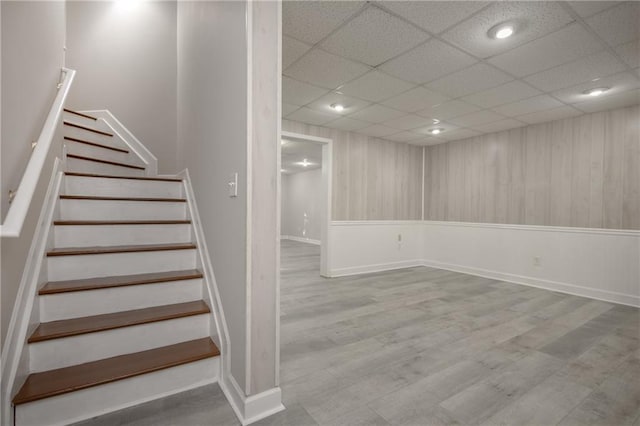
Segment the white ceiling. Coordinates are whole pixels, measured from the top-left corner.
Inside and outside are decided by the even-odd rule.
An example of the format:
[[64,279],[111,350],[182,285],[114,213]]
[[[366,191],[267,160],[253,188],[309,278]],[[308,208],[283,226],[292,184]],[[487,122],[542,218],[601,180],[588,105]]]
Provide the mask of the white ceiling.
[[[283,138],[281,146],[281,165],[282,173],[287,174],[292,174],[321,168],[322,160],[322,145],[307,141],[304,142]],[[300,164],[305,158],[309,164],[306,166]]]
[[[360,133],[399,142],[429,145],[541,122],[640,103],[640,2],[594,1],[546,2],[414,1],[307,1],[283,2],[283,116],[287,119]],[[507,21],[516,24],[516,33],[508,39],[494,41],[486,33],[491,27]],[[596,99],[581,93],[591,87],[611,87],[608,92]],[[340,114],[329,107],[336,102],[347,107]],[[435,127],[446,129],[437,138],[427,131]]]

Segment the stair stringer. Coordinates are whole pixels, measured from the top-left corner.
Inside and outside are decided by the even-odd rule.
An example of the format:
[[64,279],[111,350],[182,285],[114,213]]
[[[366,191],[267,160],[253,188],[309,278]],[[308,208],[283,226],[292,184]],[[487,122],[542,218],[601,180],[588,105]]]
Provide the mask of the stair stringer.
[[107,126],[114,135],[116,137],[130,148],[133,153],[143,162],[146,168],[145,174],[149,176],[157,176],[157,159],[150,150],[137,139],[109,110],[86,110],[81,112],[98,118],[98,122]]
[[46,251],[53,247],[53,235],[52,224],[58,213],[58,199],[64,178],[62,161],[56,157],[52,173],[27,258],[15,302],[2,353],[2,360],[0,376],[2,380],[1,389],[1,410],[0,425],[13,425],[13,412],[11,402],[12,397],[29,373],[29,367],[30,363],[27,337],[39,322],[39,310],[36,298],[39,287],[47,281],[47,272]]

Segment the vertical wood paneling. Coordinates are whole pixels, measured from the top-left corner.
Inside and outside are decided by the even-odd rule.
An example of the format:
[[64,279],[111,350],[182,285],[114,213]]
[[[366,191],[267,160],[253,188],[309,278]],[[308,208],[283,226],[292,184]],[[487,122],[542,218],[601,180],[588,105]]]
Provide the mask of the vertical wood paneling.
[[347,132],[285,120],[282,121],[282,130],[304,134],[329,138],[333,140],[332,203],[332,220],[419,220],[422,215],[422,147],[382,140],[351,132]]
[[640,229],[640,105],[510,130],[425,148],[425,219],[537,225],[628,229]]

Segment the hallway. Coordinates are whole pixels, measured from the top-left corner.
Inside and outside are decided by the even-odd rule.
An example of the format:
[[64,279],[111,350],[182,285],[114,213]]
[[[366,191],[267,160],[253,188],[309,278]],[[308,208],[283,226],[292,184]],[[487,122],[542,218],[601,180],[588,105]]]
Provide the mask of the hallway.
[[[287,410],[255,424],[264,425],[316,425],[537,424],[638,424],[640,420],[640,312],[634,308],[430,268],[415,268],[327,280],[319,276],[319,246],[283,240],[282,244],[281,315],[281,386]],[[84,425],[172,425],[237,424],[232,411],[216,385],[213,395],[209,387],[111,415]]]

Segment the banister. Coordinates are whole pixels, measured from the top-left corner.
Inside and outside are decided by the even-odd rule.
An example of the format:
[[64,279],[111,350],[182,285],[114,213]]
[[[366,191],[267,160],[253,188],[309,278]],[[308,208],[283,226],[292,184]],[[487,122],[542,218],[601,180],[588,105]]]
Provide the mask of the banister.
[[0,226],[0,237],[19,237],[30,206],[42,171],[52,143],[64,106],[68,94],[75,75],[76,71],[68,68],[61,68],[64,75],[63,81],[59,84],[59,88],[50,110],[47,116],[26,168],[4,221]]

